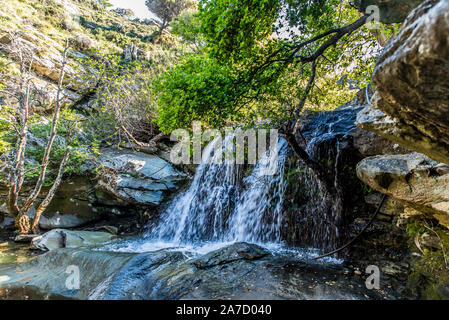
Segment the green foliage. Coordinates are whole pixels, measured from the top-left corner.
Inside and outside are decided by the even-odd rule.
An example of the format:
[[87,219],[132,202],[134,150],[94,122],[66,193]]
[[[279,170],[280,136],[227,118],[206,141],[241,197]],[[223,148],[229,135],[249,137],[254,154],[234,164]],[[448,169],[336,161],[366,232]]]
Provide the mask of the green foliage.
[[[182,63],[164,73],[154,84],[155,91],[160,92],[158,100],[158,111],[157,123],[160,129],[165,132],[169,132],[180,127],[185,128],[189,128],[193,119],[204,119],[210,124],[218,125],[225,119],[231,116],[231,111],[225,107],[235,104],[237,91],[234,85],[234,79],[231,70],[225,66],[221,66],[213,60],[201,55],[190,55]],[[233,115],[238,117],[238,113]]]
[[171,32],[181,38],[181,41],[198,46],[202,43],[202,36],[200,28],[201,22],[197,10],[185,10],[177,19],[171,22]]
[[249,55],[260,42],[270,35],[273,31],[273,25],[276,20],[278,11],[281,5],[281,1],[275,0],[201,0],[200,7],[201,30],[209,46],[211,55],[219,60],[231,60],[235,61],[244,58]]
[[[66,151],[67,145],[67,140],[71,124],[75,121],[76,113],[70,109],[66,109],[61,112],[61,118],[57,126],[57,136],[54,142],[50,155],[49,176],[44,184],[51,185],[56,174],[59,168],[59,165]],[[65,174],[74,175],[79,175],[84,173],[85,165],[87,161],[91,160],[94,154],[95,143],[85,138],[82,134],[78,133],[72,140],[70,144],[72,150],[65,170]],[[44,153],[48,135],[51,127],[51,121],[43,122],[41,117],[35,116],[30,124],[29,131],[32,137],[41,141],[41,144],[30,146],[26,148],[26,157],[33,160],[36,163],[40,164],[42,160]],[[25,175],[28,179],[32,180],[38,176],[40,171],[36,165],[31,163],[26,165],[26,169],[30,171]]]
[[[201,120],[212,126],[233,123],[251,125],[257,121],[270,119],[273,127],[295,117],[295,111],[299,103],[306,95],[305,89],[312,73],[311,64],[302,62],[303,57],[307,57],[328,41],[332,34],[320,38],[312,42],[307,41],[330,30],[350,24],[359,18],[359,12],[350,6],[349,1],[325,0],[306,1],[302,0],[291,0],[284,3],[280,0],[253,1],[223,0],[202,0],[200,4],[198,18],[201,24],[200,29],[205,46],[200,57],[186,57],[181,63],[159,79],[155,88],[158,93],[159,118],[156,123],[165,131],[169,132],[180,127],[185,127],[193,120]],[[325,54],[317,60],[315,85],[308,94],[305,109],[330,110],[352,99],[359,88],[365,87],[370,80],[376,56],[376,39],[368,29],[362,28],[353,34],[344,36],[337,45],[327,48]],[[187,38],[191,37],[181,21],[174,24],[177,33]],[[192,28],[193,36],[197,32]]]
[[[407,286],[411,293],[418,294],[421,299],[448,299],[444,297],[439,290],[439,286],[445,286],[449,285],[449,270],[446,266],[444,260],[442,248],[437,249],[423,248],[424,254],[420,257],[413,260]],[[407,232],[411,239],[419,238],[422,234],[426,232],[432,236],[436,235],[424,226],[428,222],[418,219],[414,219],[407,226]],[[444,246],[446,257],[449,257],[449,233],[447,229],[440,226],[432,228],[437,232]],[[416,247],[414,243],[412,247]]]

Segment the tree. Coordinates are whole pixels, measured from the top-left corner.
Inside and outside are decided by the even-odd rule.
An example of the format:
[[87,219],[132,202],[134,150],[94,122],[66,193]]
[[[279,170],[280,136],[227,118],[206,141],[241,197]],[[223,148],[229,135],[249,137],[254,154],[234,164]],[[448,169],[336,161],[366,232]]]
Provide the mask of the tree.
[[174,20],[170,23],[171,29],[171,33],[179,36],[182,42],[193,44],[199,52],[204,45],[204,43],[200,29],[201,23],[198,14],[198,10],[191,9],[187,9],[180,14],[176,20]]
[[32,232],[38,232],[38,225],[41,215],[51,202],[62,180],[65,168],[67,164],[71,150],[70,146],[76,122],[70,125],[68,138],[66,142],[67,148],[60,162],[57,176],[48,192],[37,208],[31,223],[29,215],[41,192],[47,176],[47,171],[50,161],[50,156],[57,133],[57,127],[61,113],[64,73],[67,60],[68,40],[62,55],[62,60],[56,98],[56,104],[42,160],[39,166],[29,170],[39,172],[37,181],[23,203],[19,202],[20,193],[24,183],[27,172],[25,168],[25,155],[29,130],[30,117],[33,105],[33,83],[32,72],[34,60],[34,52],[22,43],[19,37],[9,34],[9,41],[6,50],[12,58],[18,61],[20,67],[19,84],[15,90],[7,91],[2,90],[1,93],[7,95],[17,101],[17,112],[10,113],[8,118],[17,135],[16,148],[5,157],[8,169],[8,185],[9,189],[6,202],[6,206],[9,214],[15,217],[21,234],[26,234]]
[[306,151],[306,146],[301,136],[301,116],[305,108],[319,109],[321,105],[336,107],[353,98],[357,92],[349,92],[343,79],[350,79],[362,87],[369,83],[379,46],[373,33],[365,26],[369,17],[347,0],[201,0],[199,7],[200,30],[206,45],[201,58],[187,58],[184,63],[172,69],[160,78],[157,88],[160,94],[158,101],[159,116],[158,123],[165,132],[187,125],[193,120],[199,120],[215,126],[230,124],[251,124],[255,121],[270,119],[269,125],[278,127],[294,151],[314,174],[335,206],[337,216],[343,210],[340,189],[323,164],[316,162]]
[[194,0],[146,0],[146,5],[151,12],[158,16],[161,20],[161,22],[158,33],[160,34],[169,26],[170,22],[176,18],[185,10],[190,8],[194,8],[197,6],[197,2]]

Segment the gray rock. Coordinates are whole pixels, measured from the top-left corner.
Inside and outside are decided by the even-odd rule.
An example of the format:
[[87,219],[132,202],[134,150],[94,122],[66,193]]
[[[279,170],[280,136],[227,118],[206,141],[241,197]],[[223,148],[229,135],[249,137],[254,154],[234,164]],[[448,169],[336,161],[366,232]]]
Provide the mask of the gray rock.
[[89,217],[84,218],[84,219],[75,215],[68,214],[52,213],[45,213],[45,215],[42,215],[39,222],[39,226],[43,229],[47,229],[47,230],[51,229],[66,228],[73,228],[81,226],[92,221],[96,220],[96,217],[88,218]]
[[426,232],[422,234],[420,238],[420,244],[424,247],[434,249],[441,249],[441,242],[439,238],[438,237],[427,232]]
[[177,184],[182,181],[186,180],[187,176],[174,168],[170,163],[156,156],[150,155],[144,153],[125,150],[107,149],[104,150],[100,159],[100,164],[104,169],[100,174],[101,178],[98,183],[98,188],[102,191],[118,199],[118,201],[109,202],[105,196],[98,193],[99,199],[104,201],[108,204],[122,205],[127,204],[158,205],[162,202],[166,194],[177,189]]
[[[449,163],[449,48],[448,44],[449,24],[449,0],[427,0],[411,13],[405,22],[398,36],[388,44],[378,61],[374,71],[373,81],[376,91],[372,99],[373,106],[385,114],[373,110],[369,112],[374,120],[371,129],[383,136],[410,149],[423,153],[440,162]],[[359,121],[363,128],[370,130],[368,121]]]
[[236,243],[228,247],[211,252],[207,254],[199,259],[197,259],[192,262],[197,268],[201,269],[205,269],[220,265],[226,264],[234,261],[243,259],[250,260],[256,260],[261,258],[269,254],[268,251],[256,245],[240,242],[241,243]]
[[[405,209],[403,203],[400,202],[390,197],[388,197],[388,198],[383,205],[380,210],[381,213],[388,215],[399,215],[403,213]],[[382,194],[378,193],[371,193],[365,197],[365,202],[369,204],[371,204],[377,208],[377,207],[380,203],[381,202]]]
[[385,155],[367,158],[361,161],[357,166],[357,176],[374,189],[380,192],[391,196],[394,198],[423,213],[432,215],[439,220],[442,225],[449,227],[449,174],[439,175],[437,168],[440,164],[419,153],[412,153],[405,155]]
[[103,232],[81,231],[75,231],[60,229],[54,229],[41,236],[37,237],[32,240],[30,248],[34,250],[48,251],[60,248],[74,248],[99,245],[111,240],[115,237],[109,233]]

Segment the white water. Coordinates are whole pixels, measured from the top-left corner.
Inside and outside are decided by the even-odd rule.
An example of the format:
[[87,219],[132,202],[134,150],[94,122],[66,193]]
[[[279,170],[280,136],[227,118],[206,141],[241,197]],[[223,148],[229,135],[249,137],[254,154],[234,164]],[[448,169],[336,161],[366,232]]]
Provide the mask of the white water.
[[[114,251],[127,252],[149,252],[165,249],[180,251],[187,256],[202,255],[240,241],[254,243],[261,245],[272,251],[288,253],[289,257],[307,258],[318,254],[318,249],[299,249],[286,248],[283,243],[281,233],[283,221],[282,211],[287,183],[284,179],[284,172],[288,149],[287,141],[280,139],[277,148],[266,153],[266,157],[259,160],[248,177],[242,179],[238,165],[226,163],[215,164],[223,156],[215,150],[232,149],[233,136],[224,139],[221,147],[219,139],[211,142],[203,152],[202,162],[198,167],[193,180],[188,190],[176,197],[162,214],[159,223],[148,231],[144,237],[139,239],[111,244],[106,249]],[[334,263],[339,261],[333,259],[326,259]],[[275,174],[266,176],[266,172]]]
[[[161,216],[161,220],[157,227],[150,231],[147,236],[151,241],[166,242],[176,245],[191,245],[206,241],[221,242],[243,241],[252,242],[280,242],[280,230],[282,219],[281,213],[282,203],[285,187],[283,176],[287,147],[285,140],[281,140],[274,150],[267,152],[266,157],[260,160],[254,168],[252,173],[241,181],[239,177],[240,171],[238,165],[226,163],[217,164],[217,160],[221,158],[220,152],[213,152],[221,149],[217,139],[208,145],[203,154],[202,162],[197,169],[194,179],[190,187],[185,193],[178,196]],[[223,149],[229,150],[233,145],[233,135],[223,140]],[[275,172],[275,175],[266,175],[267,172]]]

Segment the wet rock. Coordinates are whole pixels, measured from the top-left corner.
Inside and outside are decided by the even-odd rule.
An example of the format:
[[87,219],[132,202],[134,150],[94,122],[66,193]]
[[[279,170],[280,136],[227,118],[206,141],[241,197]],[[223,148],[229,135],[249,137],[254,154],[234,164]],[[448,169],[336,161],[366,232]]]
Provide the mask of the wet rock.
[[[403,213],[405,209],[404,204],[394,199],[395,198],[388,197],[383,205],[380,210],[380,214],[381,213],[392,216],[397,215],[397,216]],[[370,204],[377,208],[380,203],[382,198],[382,194],[378,193],[372,193],[366,196],[365,195],[365,199],[366,203]]]
[[40,227],[44,229],[69,228],[78,227],[97,220],[101,218],[101,213],[92,205],[96,201],[94,194],[93,185],[89,176],[78,176],[65,181],[61,184],[55,196],[45,212],[41,217],[40,222]]
[[[362,110],[365,103],[363,94],[331,112],[310,112],[302,118],[301,132],[306,142],[305,147],[315,161],[325,166],[330,179],[338,184],[344,199],[345,219],[339,219],[332,207],[336,203],[327,199],[323,199],[323,193],[315,179],[302,165],[294,162],[294,154],[288,161],[286,170],[288,178],[287,188],[286,211],[284,215],[287,219],[282,237],[292,244],[327,248],[333,250],[343,234],[336,229],[345,229],[345,225],[372,209],[365,204],[366,186],[356,177],[355,167],[364,157],[380,153],[400,152],[402,148],[396,148],[393,143],[371,132],[357,128],[355,124],[358,113]],[[297,140],[301,142],[303,138],[298,135]],[[326,223],[317,223],[317,221],[326,221]],[[326,237],[316,236],[326,234]]]
[[[25,263],[0,266],[0,272],[4,277],[0,279],[0,298],[5,299],[23,299],[24,292],[33,299],[60,298],[107,300],[124,299],[256,299],[373,299],[393,298],[389,294],[366,289],[362,278],[343,274],[341,267],[318,264],[307,264],[286,256],[265,255],[257,260],[248,260],[241,257],[225,264],[221,264],[202,269],[195,267],[183,252],[170,249],[144,253],[130,253],[90,250],[86,248],[72,249],[63,248],[50,251]],[[78,266],[82,279],[79,290],[68,290],[66,286],[67,266]],[[230,251],[236,252],[237,248],[247,250],[240,244]],[[231,250],[226,247],[215,252],[227,252]]]
[[374,189],[390,196],[405,203],[409,206],[421,212],[432,215],[439,220],[441,224],[449,227],[449,174],[440,175],[436,169],[440,165],[423,154],[414,153],[405,155],[385,155],[367,158],[361,161],[357,166],[357,174],[359,178]]
[[443,163],[449,163],[449,77],[449,48],[448,44],[449,24],[449,0],[427,0],[412,12],[405,22],[398,36],[387,45],[374,70],[373,81],[376,91],[371,101],[376,109],[369,112],[372,116],[372,124],[365,120],[360,122],[362,128],[373,130],[383,136],[410,149],[423,153],[436,160]]
[[[139,152],[133,152],[128,150],[106,149],[103,153],[100,159],[100,164],[103,169],[100,174],[101,179],[98,183],[99,190],[119,200],[113,204],[121,205],[128,204],[155,205],[159,205],[168,193],[172,192],[178,189],[178,184],[185,180],[187,176],[177,170],[168,162],[158,157]],[[106,196],[96,193],[100,195],[99,200],[104,200],[108,201]],[[104,203],[109,205],[112,203]]]
[[[5,266],[0,266],[0,273],[8,277],[0,279],[0,295],[5,298],[10,299],[24,299],[24,293],[35,299],[44,299],[53,297],[69,299],[87,299],[90,291],[102,282],[112,276],[131,259],[136,255],[131,254],[121,253],[112,253],[97,251],[90,251],[83,249],[56,249],[22,264],[17,264],[14,271]],[[67,267],[71,265],[78,267],[82,276],[79,290],[68,290],[66,285],[67,273]]]
[[380,136],[380,135],[374,132],[361,129],[357,128],[351,132],[354,140],[354,145],[361,154],[366,157],[384,154],[400,154],[409,153],[410,151],[403,147],[398,144],[393,143],[389,140]]
[[74,248],[88,246],[92,246],[102,244],[111,240],[115,237],[109,233],[103,232],[81,231],[75,231],[60,229],[55,229],[48,232],[41,236],[37,237],[32,240],[30,248],[34,250],[48,251],[53,250],[59,248]]
[[208,254],[192,262],[197,268],[201,269],[205,269],[220,265],[226,264],[234,261],[242,259],[249,260],[256,260],[261,258],[269,254],[268,251],[256,245],[245,243],[236,243],[231,246],[211,252]]

